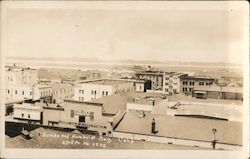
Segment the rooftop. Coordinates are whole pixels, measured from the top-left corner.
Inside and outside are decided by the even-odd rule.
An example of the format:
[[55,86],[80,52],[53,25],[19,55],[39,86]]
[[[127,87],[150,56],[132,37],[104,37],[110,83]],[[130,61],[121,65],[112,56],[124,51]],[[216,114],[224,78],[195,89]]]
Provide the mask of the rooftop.
[[217,91],[224,92],[237,93],[241,93],[243,92],[243,88],[241,87],[235,87],[223,86],[211,85],[209,86],[195,86],[194,88],[194,92],[195,90],[200,91],[214,91],[219,92]]
[[208,76],[191,76],[185,75],[187,76],[182,76],[182,79],[185,79],[183,80],[187,79],[200,80],[209,80],[214,81],[215,79]]
[[12,108],[17,109],[26,109],[33,110],[42,111],[42,107],[40,106],[36,106],[32,104],[26,103],[22,103],[24,104],[14,104],[14,107]]
[[153,93],[135,92],[124,92],[126,93],[122,93],[114,94],[100,98],[94,100],[94,102],[98,102],[103,103],[103,105],[105,112],[111,113],[115,113],[119,111],[120,110],[126,110],[127,103],[131,103],[148,104],[152,104],[152,101],[147,100],[146,97],[151,97],[155,98],[155,104],[157,104],[164,99],[161,98],[161,94]]
[[231,104],[242,105],[243,103],[242,101],[238,100],[233,100],[217,99],[200,99],[185,95],[180,93],[181,94],[178,94],[170,96],[167,97],[170,102],[173,101],[182,101],[193,102],[204,103],[225,104]]
[[143,80],[127,79],[99,79],[95,80],[88,80],[78,81],[75,83],[80,84],[86,83],[95,84],[107,85],[111,85],[122,84],[128,82],[144,82]]
[[224,121],[220,120],[204,119],[185,117],[180,117],[164,115],[154,115],[146,112],[144,119],[139,117],[137,112],[127,112],[121,122],[115,130],[116,131],[134,133],[140,134],[151,135],[151,123],[154,117],[156,124],[156,130],[159,132],[154,136],[160,136],[176,138],[195,140],[200,140],[210,142],[213,140],[213,136],[212,129],[215,128],[217,129],[216,138],[219,142],[225,143],[242,145],[242,123],[240,122]]
[[94,102],[90,101],[92,102],[85,101],[77,101],[68,99],[63,101],[65,102],[63,103],[70,103],[83,104],[91,105],[96,106],[103,106],[103,103],[97,102],[92,101]]

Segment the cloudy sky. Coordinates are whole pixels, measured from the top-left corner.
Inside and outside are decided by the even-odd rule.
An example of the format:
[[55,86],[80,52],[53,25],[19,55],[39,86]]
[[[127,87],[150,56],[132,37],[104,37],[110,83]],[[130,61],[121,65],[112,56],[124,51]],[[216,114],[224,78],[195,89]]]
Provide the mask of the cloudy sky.
[[242,12],[233,9],[219,10],[192,10],[191,8],[186,10],[164,9],[159,10],[155,9],[121,9],[54,9],[8,9],[6,13],[6,52],[7,56],[35,57],[80,57],[104,59],[120,59],[155,60],[194,61],[225,62],[242,63],[243,40],[243,27],[244,22]]

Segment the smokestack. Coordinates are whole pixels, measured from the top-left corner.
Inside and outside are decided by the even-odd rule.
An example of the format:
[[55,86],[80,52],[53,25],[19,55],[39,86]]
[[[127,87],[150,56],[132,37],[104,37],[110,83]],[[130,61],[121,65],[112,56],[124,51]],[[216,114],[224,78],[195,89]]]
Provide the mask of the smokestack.
[[151,124],[151,133],[155,134],[156,133],[155,128],[155,119],[153,117],[153,120]]

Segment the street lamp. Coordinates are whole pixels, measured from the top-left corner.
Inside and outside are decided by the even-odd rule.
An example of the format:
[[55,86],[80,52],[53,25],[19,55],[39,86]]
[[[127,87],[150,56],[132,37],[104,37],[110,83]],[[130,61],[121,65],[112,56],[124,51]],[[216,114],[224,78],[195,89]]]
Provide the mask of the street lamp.
[[215,148],[215,146],[217,141],[215,135],[217,133],[217,129],[215,128],[212,129],[213,135],[213,139],[212,144],[214,150]]

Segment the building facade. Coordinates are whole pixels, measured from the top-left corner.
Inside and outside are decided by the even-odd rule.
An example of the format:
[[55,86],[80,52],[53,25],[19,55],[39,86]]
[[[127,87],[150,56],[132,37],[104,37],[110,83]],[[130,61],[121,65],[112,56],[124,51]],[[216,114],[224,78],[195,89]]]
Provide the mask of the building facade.
[[160,71],[145,71],[141,72],[138,72],[134,75],[139,79],[143,80],[147,80],[151,81],[151,89],[154,90],[162,90],[163,88],[163,75],[164,73]]
[[217,99],[236,100],[243,100],[243,91],[242,87],[232,87],[224,86],[210,85],[208,86],[198,86],[194,87],[194,90],[192,96],[197,98],[208,99],[206,98]]
[[61,103],[65,100],[63,99],[72,99],[74,95],[74,86],[72,84],[64,83],[51,83],[52,95],[52,102],[55,103]]
[[24,68],[10,68],[5,71],[6,81],[6,85],[14,84],[17,85],[33,85],[38,83],[38,71],[36,69]]
[[13,118],[18,120],[30,122],[35,123],[42,123],[42,116],[43,108],[39,106],[35,106],[32,104],[24,103],[22,104],[15,104],[13,108],[14,110],[13,114]]
[[135,90],[135,87],[137,87],[138,91],[144,90],[144,89],[140,83],[141,82],[136,82],[137,80],[114,79],[102,79],[100,80],[82,81],[75,84],[74,89],[74,97],[73,99],[77,101],[91,101],[95,99],[114,94],[121,92],[130,92]]
[[183,76],[183,74],[182,73],[172,72],[166,72],[164,73],[163,82],[163,94],[170,95],[176,94],[180,92],[181,82],[180,83],[181,79],[180,81],[181,76]]
[[181,75],[180,82],[180,91],[184,93],[184,94],[191,95],[192,95],[193,90],[195,86],[208,86],[213,84],[215,80],[214,78],[206,77],[201,77],[193,76],[183,75],[182,77]]

